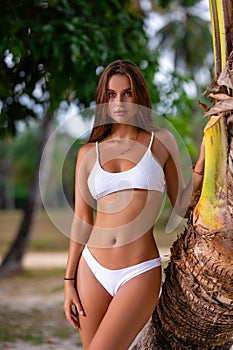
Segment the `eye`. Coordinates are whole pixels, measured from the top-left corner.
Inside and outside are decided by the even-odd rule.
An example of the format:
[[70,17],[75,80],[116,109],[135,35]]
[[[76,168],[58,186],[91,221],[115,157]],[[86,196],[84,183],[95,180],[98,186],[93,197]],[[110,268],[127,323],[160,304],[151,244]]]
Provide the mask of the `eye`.
[[110,98],[114,98],[116,95],[116,93],[112,91],[109,91],[108,94],[109,99]]
[[124,95],[125,93],[125,96],[130,97],[132,97],[132,91],[130,90],[126,91],[125,91]]

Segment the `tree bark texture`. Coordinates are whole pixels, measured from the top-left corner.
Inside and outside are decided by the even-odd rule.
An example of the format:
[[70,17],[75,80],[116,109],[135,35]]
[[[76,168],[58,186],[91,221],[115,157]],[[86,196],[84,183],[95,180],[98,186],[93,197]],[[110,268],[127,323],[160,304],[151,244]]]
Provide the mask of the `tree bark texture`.
[[166,277],[159,303],[142,337],[134,349],[143,350],[182,350],[186,349],[195,350],[229,350],[232,344],[233,332],[233,267],[232,254],[227,247],[227,242],[222,238],[213,239],[199,234],[193,229],[193,225],[189,222],[188,226],[183,234],[177,239],[172,248],[172,258],[166,270]]

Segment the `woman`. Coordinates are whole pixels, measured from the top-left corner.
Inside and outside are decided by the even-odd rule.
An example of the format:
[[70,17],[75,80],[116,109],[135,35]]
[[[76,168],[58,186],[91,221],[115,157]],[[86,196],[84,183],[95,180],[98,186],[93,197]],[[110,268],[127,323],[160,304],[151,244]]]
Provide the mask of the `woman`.
[[[100,78],[96,94],[96,115],[93,129],[89,140],[79,151],[76,169],[75,198],[75,213],[72,225],[69,252],[64,285],[65,296],[64,308],[67,319],[75,328],[79,328],[84,350],[126,350],[149,319],[157,303],[161,285],[161,262],[158,249],[153,234],[153,227],[161,206],[165,187],[172,204],[180,215],[184,215],[191,195],[191,191],[196,192],[201,188],[204,163],[204,154],[201,150],[190,185],[185,188],[181,170],[178,148],[172,135],[166,130],[152,128],[151,103],[147,86],[142,73],[136,65],[126,60],[117,60],[107,67]],[[94,198],[96,202],[96,214],[93,208]]]

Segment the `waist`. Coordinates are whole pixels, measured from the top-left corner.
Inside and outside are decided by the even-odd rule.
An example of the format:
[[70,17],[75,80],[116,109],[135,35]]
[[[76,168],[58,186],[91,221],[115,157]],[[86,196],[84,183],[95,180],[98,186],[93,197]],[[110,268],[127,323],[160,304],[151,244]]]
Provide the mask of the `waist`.
[[158,196],[158,193],[143,191],[120,191],[120,192],[110,195],[98,201],[97,202],[97,208],[95,222],[93,228],[88,244],[95,247],[104,248],[117,247],[131,243],[142,237],[149,232],[153,232],[153,228],[161,208],[162,200],[162,195]]
[[154,239],[153,232],[149,231],[141,237],[134,241],[120,246],[114,247],[102,248],[104,247],[94,247],[88,244],[87,245],[91,253],[95,258],[100,263],[104,266],[110,269],[119,269],[135,265],[148,260],[154,259],[159,257],[159,252],[156,243]]

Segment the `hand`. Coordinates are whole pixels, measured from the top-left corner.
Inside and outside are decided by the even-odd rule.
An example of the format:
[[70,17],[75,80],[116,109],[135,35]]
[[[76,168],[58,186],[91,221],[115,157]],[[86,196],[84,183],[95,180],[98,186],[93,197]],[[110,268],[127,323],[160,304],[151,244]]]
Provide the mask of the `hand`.
[[195,165],[195,168],[196,172],[204,172],[205,156],[205,141],[203,137],[202,142],[200,148],[199,156],[197,161]]
[[199,158],[201,158],[204,162],[205,156],[205,140],[203,137],[200,149],[200,153]]
[[84,311],[81,304],[76,290],[73,284],[73,281],[65,281],[64,294],[64,310],[67,321],[75,328],[78,329],[80,328],[79,315],[84,316]]

